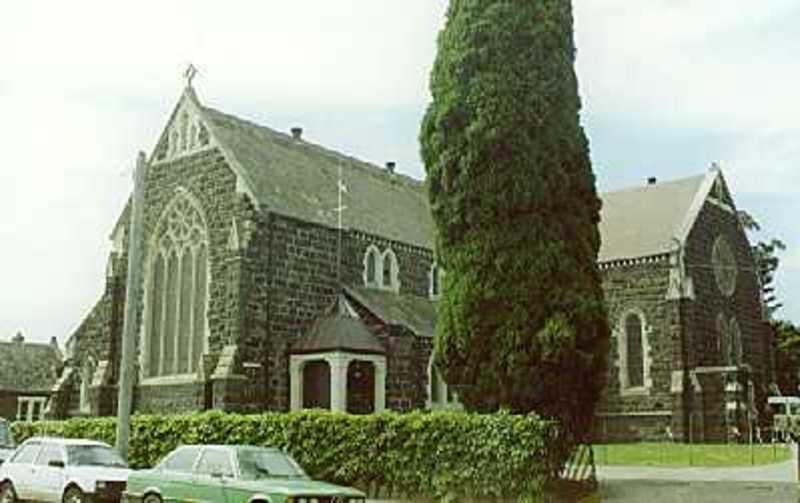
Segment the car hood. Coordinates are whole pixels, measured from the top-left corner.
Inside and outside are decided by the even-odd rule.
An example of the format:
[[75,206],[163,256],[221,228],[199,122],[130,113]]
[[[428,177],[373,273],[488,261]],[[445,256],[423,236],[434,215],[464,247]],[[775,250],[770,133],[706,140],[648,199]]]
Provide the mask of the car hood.
[[267,493],[275,493],[285,495],[337,496],[365,497],[364,493],[352,488],[332,484],[325,482],[303,479],[262,478],[255,480],[226,480],[225,484],[231,486],[256,492]]
[[127,482],[129,476],[132,470],[125,468],[94,466],[72,466],[68,468],[69,473],[72,477],[79,478],[86,480],[105,481],[113,482],[116,481],[122,481]]

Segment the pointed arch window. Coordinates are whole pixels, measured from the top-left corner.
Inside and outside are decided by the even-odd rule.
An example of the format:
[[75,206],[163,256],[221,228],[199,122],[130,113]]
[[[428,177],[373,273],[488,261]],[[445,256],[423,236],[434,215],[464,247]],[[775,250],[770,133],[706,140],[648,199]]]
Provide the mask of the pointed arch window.
[[625,312],[621,318],[616,331],[618,346],[620,387],[623,393],[630,392],[646,392],[651,387],[650,372],[650,354],[649,329],[643,313],[636,308]]
[[395,291],[399,291],[399,270],[398,261],[394,252],[389,247],[381,253],[375,245],[370,245],[365,252],[363,266],[364,264],[363,277],[365,286]]
[[395,254],[390,247],[384,251],[382,258],[382,264],[381,287],[388,290],[399,291],[399,271],[398,262]]
[[364,282],[366,286],[379,286],[378,271],[380,264],[380,253],[374,245],[370,245],[366,252],[364,260]]
[[644,366],[642,338],[643,338],[641,318],[634,314],[630,314],[626,317],[625,324],[625,328],[627,348],[627,353],[626,357],[627,361],[628,385],[631,387],[640,387],[644,385]]
[[206,350],[207,330],[208,278],[208,239],[206,222],[199,204],[184,190],[180,190],[165,210],[157,223],[150,250],[145,306],[144,343],[142,370],[145,378],[178,375],[188,375],[196,373],[200,369],[202,354]]

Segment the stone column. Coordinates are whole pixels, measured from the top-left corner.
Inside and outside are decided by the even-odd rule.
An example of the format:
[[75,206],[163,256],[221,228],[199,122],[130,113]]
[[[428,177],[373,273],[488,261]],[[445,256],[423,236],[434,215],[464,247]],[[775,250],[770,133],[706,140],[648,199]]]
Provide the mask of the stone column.
[[373,360],[374,370],[374,384],[375,388],[374,393],[374,413],[380,413],[385,410],[386,402],[386,362],[384,358]]
[[300,358],[296,356],[291,356],[290,361],[290,410],[293,411],[301,410],[303,407],[303,373],[304,361]]
[[330,356],[326,358],[330,368],[330,395],[331,411],[346,412],[347,402],[347,371],[351,358],[345,355],[339,354]]

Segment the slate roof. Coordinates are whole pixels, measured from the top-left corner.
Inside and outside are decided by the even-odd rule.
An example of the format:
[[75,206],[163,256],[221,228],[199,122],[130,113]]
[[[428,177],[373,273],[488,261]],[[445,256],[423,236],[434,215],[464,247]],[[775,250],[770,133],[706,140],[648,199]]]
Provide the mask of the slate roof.
[[674,238],[683,239],[683,229],[704,184],[707,180],[707,175],[700,175],[686,178],[602,194],[603,207],[601,213],[600,231],[602,242],[598,258],[599,262],[606,262],[657,255],[675,250],[677,246]]
[[333,351],[346,351],[369,354],[386,354],[386,349],[369,331],[361,320],[338,312],[331,312],[315,321],[308,333],[295,341],[292,345],[290,353],[294,354],[315,353]]
[[[333,227],[338,224],[337,212],[338,200],[337,182],[340,168],[344,182],[348,189],[343,202],[347,209],[344,214],[344,226],[427,249],[433,249],[434,230],[424,183],[404,175],[390,173],[385,169],[203,105],[191,87],[187,87],[181,99],[189,99],[207,122],[211,132],[235,166],[234,170],[243,180],[247,189],[265,209],[300,219]],[[715,170],[708,174],[601,194],[603,201],[600,230],[602,240],[598,258],[600,263],[658,255],[672,251],[677,247],[673,237],[684,239],[704,197],[703,183],[721,174]],[[180,102],[170,119],[174,121]],[[125,211],[119,220],[126,220]]]
[[207,107],[202,107],[204,115],[211,123],[211,129],[216,137],[229,151],[243,170],[243,176],[261,204],[278,213],[333,227],[337,226],[338,189],[337,184],[340,166],[347,190],[343,202],[347,209],[344,215],[344,226],[425,248],[432,248],[433,225],[428,206],[424,183],[333,151]]
[[386,324],[406,326],[418,336],[425,337],[433,337],[436,319],[436,306],[434,302],[427,298],[415,295],[401,294],[362,287],[351,287],[346,288],[347,294],[368,309]]
[[[387,170],[216,110],[199,104],[218,139],[230,152],[242,169],[242,175],[260,203],[276,212],[333,227],[337,225],[337,214],[334,210],[338,205],[337,181],[340,166],[348,191],[344,196],[345,226],[428,249],[433,247],[434,228],[430,212],[424,183],[403,175],[390,174]],[[675,250],[673,237],[677,237],[707,176],[700,175],[687,178],[601,194],[603,205],[600,228],[602,242],[598,260],[603,262],[657,255]]]
[[57,371],[62,362],[62,354],[54,344],[34,343],[25,342],[19,335],[9,342],[4,341],[0,342],[0,389],[9,391],[28,392],[49,392],[57,380]]

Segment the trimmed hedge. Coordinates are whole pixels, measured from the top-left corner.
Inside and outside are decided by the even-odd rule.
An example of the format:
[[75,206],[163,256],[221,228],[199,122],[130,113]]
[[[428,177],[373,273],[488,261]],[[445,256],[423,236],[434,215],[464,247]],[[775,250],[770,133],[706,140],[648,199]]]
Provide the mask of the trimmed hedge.
[[[246,444],[280,447],[291,453],[312,477],[336,483],[356,486],[373,493],[433,496],[445,500],[509,498],[535,502],[546,481],[560,469],[570,450],[569,442],[559,434],[557,426],[534,415],[521,416],[504,413],[482,415],[453,412],[414,412],[405,414],[387,413],[369,416],[357,416],[319,411],[238,415],[214,411],[197,414],[166,416],[133,416],[131,429],[130,462],[134,468],[151,467],[167,453],[181,444]],[[19,441],[37,435],[96,439],[114,445],[116,421],[113,417],[13,424],[14,434]]]

